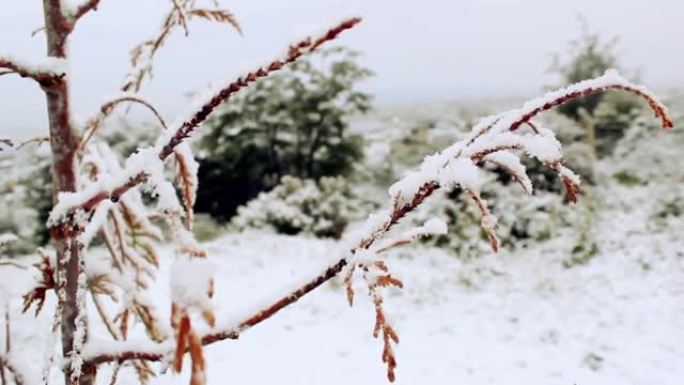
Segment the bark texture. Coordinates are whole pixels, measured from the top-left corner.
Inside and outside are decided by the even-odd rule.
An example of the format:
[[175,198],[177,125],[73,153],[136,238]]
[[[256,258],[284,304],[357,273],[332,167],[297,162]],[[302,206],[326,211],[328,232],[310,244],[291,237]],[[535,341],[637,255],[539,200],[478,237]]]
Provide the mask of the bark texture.
[[[53,83],[42,85],[46,95],[49,121],[49,129],[52,154],[52,169],[54,202],[60,192],[75,192],[78,187],[78,168],[77,149],[79,142],[79,135],[71,119],[69,87],[69,73]],[[77,303],[79,267],[81,249],[76,239],[76,229],[74,223],[66,223],[50,230],[57,249],[58,265],[58,284],[61,319],[62,353],[65,358],[71,355],[74,342],[75,323],[79,310]],[[73,22],[62,15],[61,0],[43,0],[44,17],[48,56],[57,58],[68,59],[68,39],[73,27]],[[72,379],[69,365],[64,365],[65,384],[90,385],[94,383],[94,368],[84,368],[85,375]]]

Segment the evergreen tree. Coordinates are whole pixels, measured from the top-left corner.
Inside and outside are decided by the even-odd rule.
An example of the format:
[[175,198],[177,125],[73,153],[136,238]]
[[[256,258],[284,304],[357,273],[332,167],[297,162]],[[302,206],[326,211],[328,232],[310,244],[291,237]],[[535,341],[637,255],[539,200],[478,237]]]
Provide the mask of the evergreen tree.
[[[585,128],[585,141],[593,155],[601,157],[611,154],[618,140],[623,137],[630,124],[642,110],[641,105],[637,99],[632,95],[598,93],[584,98],[571,101],[559,107],[558,112],[580,123]],[[598,33],[590,31],[584,22],[580,38],[571,41],[567,59],[564,60],[557,54],[551,66],[551,70],[559,74],[564,85],[568,85],[584,80],[594,78],[601,75],[611,68],[622,69],[615,51],[618,42],[616,38],[606,40]]]
[[368,111],[370,107],[370,96],[355,89],[357,83],[371,75],[370,71],[356,64],[357,53],[341,48],[322,51],[313,58],[296,63],[276,75],[257,82],[253,87],[226,104],[217,117],[209,123],[208,131],[199,144],[200,179],[196,210],[207,212],[224,221],[235,214],[237,207],[252,199],[261,192],[275,187],[285,175],[317,180],[325,176],[347,175],[363,154],[363,142],[360,136],[350,133],[348,119],[351,115]]

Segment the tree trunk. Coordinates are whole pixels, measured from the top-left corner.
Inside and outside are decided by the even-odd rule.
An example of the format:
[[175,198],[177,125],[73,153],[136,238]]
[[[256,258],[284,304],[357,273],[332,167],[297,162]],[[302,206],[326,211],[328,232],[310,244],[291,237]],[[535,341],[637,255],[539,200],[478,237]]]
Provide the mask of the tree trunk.
[[[58,192],[72,192],[78,189],[77,158],[76,153],[79,140],[79,136],[72,122],[70,109],[69,86],[69,73],[65,76],[52,84],[43,86],[46,94],[49,123],[50,144],[52,152],[53,200],[56,201]],[[64,359],[70,357],[74,340],[75,322],[79,311],[77,299],[79,267],[81,249],[76,239],[73,225],[65,224],[51,230],[51,235],[56,245],[58,262],[58,277],[64,277],[58,280],[59,297],[61,317],[62,351]],[[43,0],[48,56],[67,59],[68,37],[71,30],[69,23],[62,14],[60,0]],[[84,373],[91,373],[71,382],[69,365],[64,365],[65,384],[91,385],[94,381],[94,372],[92,368],[84,368]]]

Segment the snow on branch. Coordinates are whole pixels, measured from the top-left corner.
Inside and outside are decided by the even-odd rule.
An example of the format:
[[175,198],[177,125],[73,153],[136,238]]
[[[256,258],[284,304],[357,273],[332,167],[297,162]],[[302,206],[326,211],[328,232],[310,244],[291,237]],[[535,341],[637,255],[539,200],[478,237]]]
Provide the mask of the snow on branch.
[[[396,238],[387,240],[380,245],[373,251],[378,254],[402,245],[409,244],[414,240],[423,237],[429,237],[435,235],[443,235],[447,234],[447,224],[438,218],[432,218],[426,222],[423,226],[418,227],[405,232]],[[351,298],[354,294],[349,294]]]
[[33,62],[26,60],[7,54],[0,54],[0,69],[4,68],[8,70],[1,74],[15,73],[20,76],[34,79],[43,86],[49,86],[61,80],[67,74],[67,63],[65,59],[50,57],[43,58],[42,60]]
[[[347,264],[346,259],[342,259],[328,267],[325,271],[282,296],[269,305],[261,308],[257,311],[242,318],[240,322],[215,329],[201,335],[201,344],[207,345],[228,339],[237,339],[242,332],[262,322],[317,288],[341,272]],[[175,341],[168,340],[161,343],[152,343],[148,341],[123,341],[109,344],[105,347],[101,341],[92,340],[86,343],[83,352],[84,361],[89,364],[98,364],[117,361],[121,362],[133,360],[161,361],[168,357],[175,348]]]
[[62,13],[65,19],[69,20],[72,27],[78,19],[79,19],[87,13],[91,11],[97,10],[100,0],[80,0],[80,2],[76,4],[71,4],[67,1],[63,2],[62,7]]
[[110,177],[88,185],[84,190],[77,192],[64,192],[59,194],[57,203],[50,214],[48,224],[51,228],[62,222],[68,214],[74,215],[77,210],[82,210],[87,213],[93,210],[101,202],[108,199],[116,203],[123,194],[148,179],[152,171],[161,167],[161,163],[174,153],[176,148],[200,126],[217,107],[237,92],[249,86],[257,80],[279,70],[286,65],[313,51],[323,44],[334,39],[344,31],[354,27],[362,19],[352,18],[340,23],[314,38],[306,38],[290,46],[285,55],[253,70],[248,72],[218,89],[200,98],[195,105],[171,127],[176,129],[166,131],[159,139],[154,147],[145,148],[132,155],[126,162],[124,170]]
[[[531,183],[519,158],[519,152],[538,158],[542,163],[558,172],[565,185],[568,200],[575,201],[580,179],[563,164],[560,144],[550,130],[532,124],[531,119],[540,113],[576,98],[607,90],[621,90],[641,96],[646,100],[665,128],[672,127],[672,121],[665,107],[645,88],[631,84],[613,71],[599,78],[579,83],[525,103],[522,108],[484,119],[477,124],[466,138],[426,158],[418,170],[409,174],[390,188],[391,208],[374,214],[355,232],[349,234],[345,239],[345,252],[322,272],[303,284],[275,299],[271,303],[234,324],[216,328],[200,337],[204,345],[227,339],[237,339],[241,333],[267,319],[340,273],[347,267],[348,296],[355,269],[361,271],[376,309],[375,335],[383,339],[382,360],[386,363],[388,379],[394,380],[397,361],[391,345],[399,340],[382,307],[383,300],[379,289],[393,286],[401,289],[401,281],[391,275],[384,261],[378,259],[378,253],[424,235],[444,233],[446,227],[442,222],[432,221],[421,227],[405,233],[397,238],[375,246],[376,241],[382,238],[403,218],[409,214],[440,188],[461,188],[475,202],[482,214],[481,226],[490,235],[493,249],[498,245],[494,232],[498,219],[489,211],[487,202],[478,194],[483,180],[479,177],[480,167],[488,162],[500,165],[518,181],[526,192],[531,192]],[[141,360],[159,361],[168,355],[173,346],[168,342],[147,347],[123,343],[114,350],[104,352],[89,345],[84,359],[93,364],[116,361]],[[172,150],[176,140],[180,142],[207,116],[215,104],[209,101],[209,111],[199,113],[166,139]],[[530,127],[532,132],[524,133],[519,130],[524,125]],[[315,47],[314,42],[304,47]],[[169,149],[161,154],[171,154]]]

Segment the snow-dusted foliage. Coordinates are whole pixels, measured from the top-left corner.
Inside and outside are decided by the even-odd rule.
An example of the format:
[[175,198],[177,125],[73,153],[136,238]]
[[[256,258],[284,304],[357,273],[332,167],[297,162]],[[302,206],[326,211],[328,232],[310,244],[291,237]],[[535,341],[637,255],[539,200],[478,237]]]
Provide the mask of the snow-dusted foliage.
[[[196,18],[230,25],[239,31],[240,27],[230,11],[219,8],[216,1],[173,0],[158,35],[134,47],[131,53],[132,69],[119,93],[105,99],[98,110],[78,120],[70,109],[67,39],[80,18],[97,8],[99,0],[71,1],[59,0],[45,3],[44,8],[49,57],[32,63],[7,55],[0,56],[0,75],[14,73],[36,80],[47,93],[50,126],[53,185],[57,201],[46,220],[57,253],[39,251],[42,260],[35,266],[40,272],[32,289],[24,297],[24,311],[33,307],[39,313],[49,294],[55,292],[57,299],[53,329],[55,340],[61,335],[62,359],[56,359],[50,350],[43,375],[46,382],[56,365],[63,371],[65,384],[94,385],[98,365],[110,362],[115,365],[113,383],[120,368],[129,367],[136,371],[142,383],[155,373],[149,361],[171,362],[174,371],[181,372],[186,352],[191,358],[191,385],[206,383],[203,345],[210,343],[198,331],[202,324],[214,329],[215,318],[212,303],[214,280],[212,266],[192,233],[193,209],[196,200],[198,164],[186,140],[220,104],[245,87],[310,53],[360,22],[358,18],[347,19],[325,30],[320,36],[308,37],[292,45],[278,58],[241,75],[199,97],[169,126],[153,104],[138,94],[144,81],[151,76],[154,56],[175,29],[182,28],[188,33],[188,20]],[[105,120],[123,103],[137,103],[151,111],[164,130],[152,146],[146,147],[140,143],[131,155],[118,154],[98,133]],[[161,258],[175,258],[171,273],[171,298],[168,304],[153,303],[147,290],[156,279]],[[130,349],[122,350],[89,337],[90,322],[102,322],[114,342]],[[146,354],[131,354],[131,346],[125,345],[131,335],[140,335],[141,330],[148,338]],[[163,255],[157,244],[167,237],[176,245],[174,255]],[[92,244],[103,245],[109,253],[96,257],[87,251]],[[0,353],[0,366],[14,370],[8,358]],[[2,147],[14,147],[12,141],[2,139]],[[97,311],[96,315],[87,314],[91,304]],[[170,314],[163,314],[160,309],[170,308]],[[0,368],[4,383],[5,369]],[[1,241],[11,241],[8,234]],[[17,383],[22,376],[15,373]],[[164,162],[173,157],[173,164]]]
[[[61,359],[53,359],[52,348],[47,355],[45,380],[56,366],[63,371],[65,384],[94,385],[99,365],[114,364],[114,379],[122,367],[134,368],[143,383],[156,372],[150,363],[157,362],[181,372],[187,352],[190,359],[190,385],[206,384],[204,345],[237,337],[344,271],[349,301],[354,300],[353,282],[358,272],[371,298],[376,313],[373,335],[383,341],[382,357],[390,381],[394,380],[397,363],[394,346],[400,339],[384,307],[383,290],[403,287],[402,281],[392,275],[382,253],[418,238],[446,233],[445,222],[432,218],[396,236],[381,240],[393,227],[439,189],[460,190],[474,202],[480,216],[480,224],[495,251],[500,246],[496,233],[499,221],[482,195],[487,180],[481,166],[492,162],[510,173],[528,193],[532,186],[519,157],[523,154],[535,158],[559,174],[569,200],[576,201],[580,179],[563,164],[561,147],[553,132],[531,121],[536,115],[570,100],[601,91],[622,90],[644,97],[665,127],[673,126],[666,110],[645,88],[631,84],[614,72],[549,93],[524,104],[522,108],[483,119],[465,139],[425,158],[422,165],[390,188],[390,209],[371,215],[364,225],[346,237],[340,255],[324,271],[260,306],[236,322],[217,324],[212,301],[214,290],[214,268],[192,233],[192,212],[197,190],[197,164],[186,142],[218,106],[239,91],[313,51],[360,22],[358,18],[347,19],[327,29],[322,34],[293,43],[281,57],[257,67],[199,97],[168,126],[151,104],[136,94],[151,73],[153,57],[176,28],[186,29],[192,16],[239,27],[229,10],[197,8],[195,0],[174,0],[158,35],[135,47],[131,53],[132,69],[118,96],[106,99],[100,110],[81,123],[70,111],[69,78],[66,74],[69,36],[80,18],[97,8],[99,0],[75,1],[69,5],[59,0],[44,2],[45,26],[50,57],[36,67],[8,56],[0,57],[0,67],[38,81],[47,94],[52,156],[53,184],[57,200],[47,221],[56,253],[40,251],[39,274],[32,289],[24,297],[25,310],[35,307],[39,313],[48,295],[53,292],[57,299],[52,336],[61,335]],[[122,101],[143,104],[155,114],[164,130],[151,147],[142,146],[130,156],[122,157],[97,136],[97,128]],[[161,258],[173,260],[170,277],[170,304],[153,303],[147,290],[156,279]],[[325,218],[339,200],[334,182],[311,213]],[[101,321],[110,337],[108,342],[89,337],[90,323]],[[305,202],[318,193],[304,182],[295,194],[302,194],[298,201]],[[175,243],[171,253],[162,253],[156,244],[167,236]],[[87,248],[96,242],[102,242],[108,253],[96,257]],[[11,352],[0,353],[0,362],[12,372]],[[331,226],[322,219],[308,224],[314,232]],[[291,220],[308,221],[288,212]],[[97,310],[97,317],[87,313],[92,306]],[[148,337],[142,341],[129,337],[133,335]],[[16,383],[23,375],[14,373]],[[165,315],[157,309],[170,309]],[[165,163],[170,157],[175,165]]]
[[44,224],[45,218],[51,207],[51,193],[49,165],[49,159],[46,146],[40,146],[33,143],[24,143],[16,145],[4,152],[0,152],[0,211],[4,213],[0,219],[0,233],[14,233],[18,239],[3,250],[9,255],[25,254],[33,251],[39,246],[45,243],[47,235]]
[[239,229],[253,228],[268,229],[281,233],[290,234],[307,233],[322,237],[328,237],[339,238],[349,223],[359,217],[361,200],[353,194],[347,181],[341,177],[324,177],[318,182],[311,180],[287,176],[282,179],[281,183],[269,192],[262,193],[246,205],[238,209],[238,214],[231,223]]
[[[383,330],[383,349],[382,360],[387,366],[387,374],[390,381],[395,378],[396,359],[391,345],[399,340],[385,317],[379,288],[389,286],[402,287],[401,281],[391,276],[386,264],[376,256],[381,249],[374,244],[402,219],[418,207],[438,189],[443,188],[450,190],[458,189],[473,201],[480,213],[480,226],[489,238],[491,247],[496,252],[499,247],[499,240],[495,233],[499,219],[492,214],[487,201],[481,197],[481,189],[485,181],[477,165],[486,164],[488,155],[504,152],[511,155],[495,158],[524,187],[529,185],[529,178],[513,158],[517,152],[535,158],[557,172],[565,187],[566,199],[576,203],[580,179],[572,170],[564,166],[560,143],[551,130],[539,126],[531,121],[538,114],[568,101],[600,91],[615,89],[632,93],[644,98],[665,128],[671,128],[673,123],[665,107],[642,87],[631,84],[616,72],[611,70],[601,77],[581,82],[526,102],[522,108],[482,119],[464,139],[435,154],[427,156],[417,171],[412,171],[390,187],[391,209],[370,216],[366,223],[356,232],[350,234],[347,241],[354,257],[349,259],[345,280],[350,301],[353,297],[352,281],[355,272],[360,269],[376,308],[376,324],[373,335],[378,336],[379,331]],[[376,272],[369,277],[368,272]],[[405,242],[395,242],[399,245]]]

